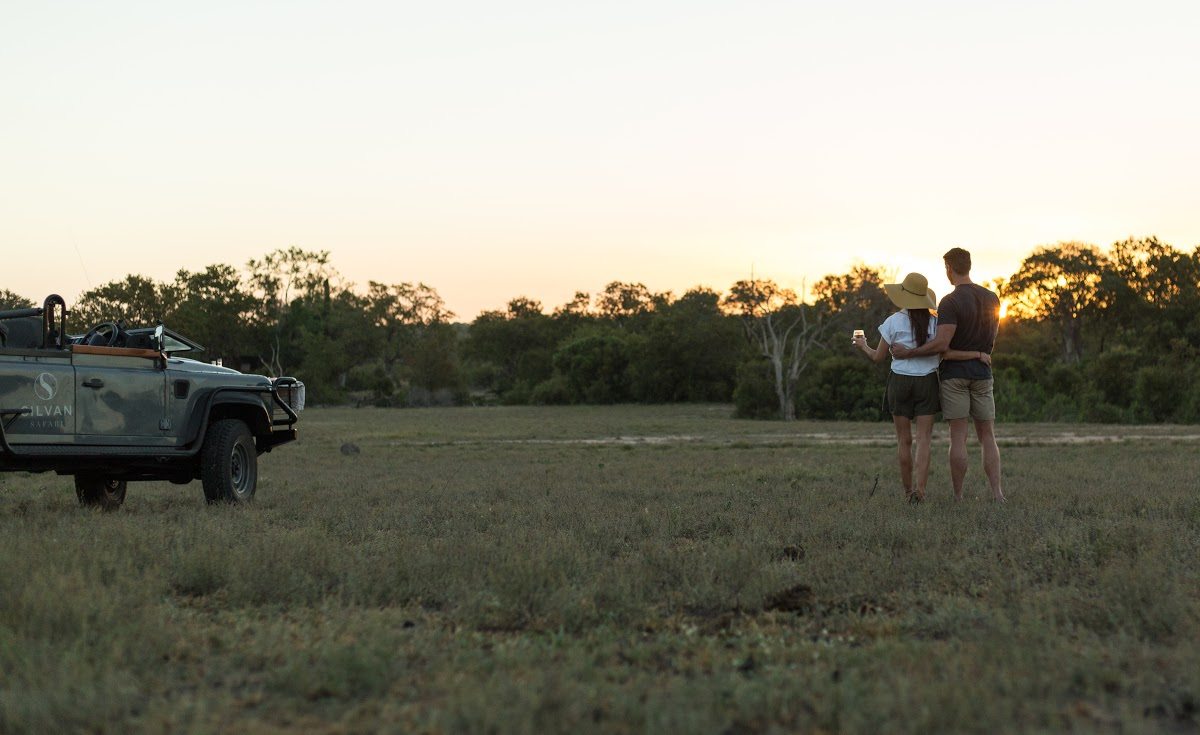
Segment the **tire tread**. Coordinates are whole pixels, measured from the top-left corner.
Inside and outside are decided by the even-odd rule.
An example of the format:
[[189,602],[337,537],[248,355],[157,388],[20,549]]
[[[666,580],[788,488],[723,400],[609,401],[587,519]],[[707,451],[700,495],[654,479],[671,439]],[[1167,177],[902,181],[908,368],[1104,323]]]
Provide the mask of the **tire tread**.
[[236,442],[244,437],[249,439],[251,447],[250,459],[253,463],[256,458],[253,435],[245,422],[235,418],[227,418],[215,421],[208,427],[201,453],[201,478],[205,497],[208,503],[235,503],[252,498],[256,488],[252,485],[246,499],[239,498],[233,488],[227,465],[229,454]]

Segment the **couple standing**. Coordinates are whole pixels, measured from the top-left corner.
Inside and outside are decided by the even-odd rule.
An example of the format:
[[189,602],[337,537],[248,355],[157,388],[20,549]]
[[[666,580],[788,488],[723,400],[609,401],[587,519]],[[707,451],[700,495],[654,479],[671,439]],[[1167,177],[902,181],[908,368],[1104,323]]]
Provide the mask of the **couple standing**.
[[[855,336],[854,344],[877,363],[890,354],[892,360],[886,395],[887,410],[892,414],[897,434],[900,475],[909,502],[924,501],[929,468],[931,438],[935,415],[940,411],[950,426],[950,467],[955,499],[962,499],[967,463],[968,418],[972,420],[982,451],[984,469],[995,501],[1003,501],[999,452],[994,433],[995,409],[991,363],[991,354],[998,329],[1000,303],[996,294],[970,281],[971,257],[968,251],[955,247],[943,255],[946,275],[954,290],[938,302],[924,275],[910,272],[901,283],[883,285],[891,301],[901,309],[879,326],[881,340],[873,349],[862,335]],[[916,438],[915,475],[913,454],[914,422]]]

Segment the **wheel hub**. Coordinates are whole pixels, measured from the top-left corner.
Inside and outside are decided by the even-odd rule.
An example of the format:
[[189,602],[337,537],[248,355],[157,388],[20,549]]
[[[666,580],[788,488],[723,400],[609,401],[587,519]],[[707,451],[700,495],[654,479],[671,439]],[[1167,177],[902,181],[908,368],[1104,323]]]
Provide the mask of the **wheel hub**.
[[236,444],[232,450],[230,470],[232,484],[239,493],[245,491],[249,473],[248,474],[246,450],[241,444]]

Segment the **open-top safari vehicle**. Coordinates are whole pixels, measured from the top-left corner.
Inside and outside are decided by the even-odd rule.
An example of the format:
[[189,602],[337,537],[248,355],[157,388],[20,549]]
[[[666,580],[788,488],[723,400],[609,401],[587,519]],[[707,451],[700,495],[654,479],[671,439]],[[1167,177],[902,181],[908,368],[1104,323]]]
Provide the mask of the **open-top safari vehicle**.
[[115,510],[124,500],[128,481],[164,480],[183,485],[200,478],[207,501],[239,503],[251,500],[257,487],[257,456],[296,439],[298,414],[304,407],[305,387],[296,378],[267,378],[179,356],[204,349],[163,326],[129,329],[117,322],[104,322],[75,337],[67,334],[65,301],[54,294],[39,308],[0,311],[0,471],[54,472],[74,476],[77,495],[83,505]]

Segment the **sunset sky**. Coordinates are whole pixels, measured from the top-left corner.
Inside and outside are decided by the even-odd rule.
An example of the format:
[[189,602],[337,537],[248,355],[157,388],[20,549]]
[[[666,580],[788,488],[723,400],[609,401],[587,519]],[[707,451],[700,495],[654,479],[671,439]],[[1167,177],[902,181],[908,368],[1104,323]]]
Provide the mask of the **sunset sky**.
[[463,320],[524,294],[552,307],[616,279],[679,292],[699,283],[722,289],[753,272],[793,287],[862,262],[925,272],[941,294],[940,253],[957,244],[975,252],[977,281],[1010,274],[1033,247],[1071,238],[1106,245],[1123,237],[1153,235],[1184,249],[1200,245],[1200,2],[1032,2],[724,2],[645,0],[634,2],[37,2],[0,1],[0,286],[39,300],[53,290],[72,300],[84,289],[136,272],[159,279],[221,261],[237,265],[281,246],[332,251],[334,263],[350,281],[422,281],[435,287]]

